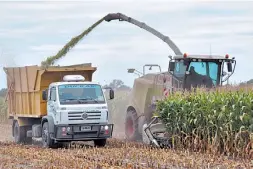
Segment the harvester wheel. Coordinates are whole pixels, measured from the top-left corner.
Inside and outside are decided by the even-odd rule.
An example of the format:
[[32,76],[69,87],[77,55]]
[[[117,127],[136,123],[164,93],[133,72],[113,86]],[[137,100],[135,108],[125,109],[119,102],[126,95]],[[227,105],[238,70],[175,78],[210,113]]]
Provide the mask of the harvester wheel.
[[19,144],[21,143],[25,143],[26,137],[26,132],[25,127],[21,126],[21,127],[19,126],[18,121],[15,121],[13,125],[14,125],[13,130],[13,134],[15,142]]
[[125,124],[125,131],[126,139],[130,141],[137,141],[141,140],[141,134],[139,133],[138,126],[138,118],[137,114],[135,110],[131,110],[127,112]]

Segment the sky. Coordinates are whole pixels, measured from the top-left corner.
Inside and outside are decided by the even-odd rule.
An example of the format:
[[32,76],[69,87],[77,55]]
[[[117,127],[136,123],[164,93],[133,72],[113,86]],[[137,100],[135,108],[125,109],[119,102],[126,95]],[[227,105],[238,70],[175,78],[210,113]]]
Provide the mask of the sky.
[[[241,82],[253,78],[253,68],[252,64],[253,60],[253,1],[199,1],[141,0],[137,1],[129,0],[95,0],[73,1],[0,1],[0,88],[6,87],[6,77],[2,67],[9,66],[21,66],[38,65],[48,57],[56,54],[72,37],[77,35],[108,13],[115,13],[119,12],[143,22],[170,37],[183,53],[194,54],[213,54],[225,56],[227,53],[231,57],[235,57],[237,61],[237,65],[235,73],[230,80],[232,82]],[[126,22],[121,22],[117,21],[104,22],[75,46],[67,55],[56,63],[58,65],[68,65],[84,63],[92,63],[92,65],[98,67],[93,79],[103,84],[111,82],[114,79],[120,79],[124,81],[126,85],[132,86],[136,75],[127,73],[127,68],[135,68],[141,72],[144,64],[159,64],[164,72],[167,70],[169,61],[168,56],[174,54],[167,44],[158,38],[138,27]],[[152,71],[158,71],[155,67]]]

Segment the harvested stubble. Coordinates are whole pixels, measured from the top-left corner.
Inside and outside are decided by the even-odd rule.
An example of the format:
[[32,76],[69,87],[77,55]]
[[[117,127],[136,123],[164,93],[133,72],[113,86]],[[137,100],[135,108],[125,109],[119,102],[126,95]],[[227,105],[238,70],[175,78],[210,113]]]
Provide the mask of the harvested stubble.
[[232,156],[238,156],[246,158],[253,158],[253,139],[252,135],[253,127],[253,90],[249,87],[235,87],[231,88],[220,88],[209,91],[202,89],[197,89],[195,92],[187,93],[178,92],[159,102],[157,108],[157,112],[160,112],[163,121],[167,126],[167,130],[171,135],[174,148],[182,148],[190,150],[205,152],[216,154],[224,153],[224,154]]
[[82,148],[79,147],[75,148],[52,150],[54,149],[45,149],[34,146],[18,145],[11,143],[0,143],[0,168],[4,168],[7,169],[12,167],[23,168],[209,168],[250,168],[250,161],[240,161],[230,160],[223,156],[220,157],[211,155],[170,150],[153,148],[136,143],[128,143],[112,139],[108,143],[107,147],[103,148],[86,147]]

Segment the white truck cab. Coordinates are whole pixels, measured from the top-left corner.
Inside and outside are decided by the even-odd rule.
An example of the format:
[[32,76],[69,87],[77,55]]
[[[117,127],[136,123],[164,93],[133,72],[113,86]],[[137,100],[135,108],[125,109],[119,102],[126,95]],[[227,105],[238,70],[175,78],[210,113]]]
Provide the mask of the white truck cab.
[[[109,116],[109,112],[107,104],[107,100],[103,91],[102,87],[98,83],[85,81],[84,77],[80,75],[67,75],[63,77],[63,82],[54,82],[49,85],[48,89],[44,90],[42,95],[43,99],[47,101],[47,116],[43,118],[42,123],[42,139],[44,147],[51,147],[58,143],[64,142],[77,141],[87,141],[94,140],[94,144],[97,146],[105,146],[106,142],[106,139],[111,137],[113,129],[113,124],[109,124],[108,118]],[[114,92],[111,88],[109,94],[110,95],[109,99],[114,99]]]

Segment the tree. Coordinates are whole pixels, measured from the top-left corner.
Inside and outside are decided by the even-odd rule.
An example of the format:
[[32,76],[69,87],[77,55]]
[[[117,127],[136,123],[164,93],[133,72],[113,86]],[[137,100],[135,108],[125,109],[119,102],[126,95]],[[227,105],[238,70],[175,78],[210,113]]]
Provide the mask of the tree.
[[115,90],[116,89],[129,89],[127,90],[131,89],[129,86],[125,85],[123,81],[118,79],[114,79],[109,85],[105,85],[104,87],[110,87]]
[[251,80],[247,81],[247,84],[253,84],[253,79],[249,79]]
[[239,85],[249,85],[253,84],[253,79],[251,79],[245,82],[240,83]]
[[0,91],[0,97],[5,97],[7,93],[7,88],[2,88]]

